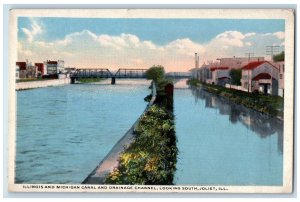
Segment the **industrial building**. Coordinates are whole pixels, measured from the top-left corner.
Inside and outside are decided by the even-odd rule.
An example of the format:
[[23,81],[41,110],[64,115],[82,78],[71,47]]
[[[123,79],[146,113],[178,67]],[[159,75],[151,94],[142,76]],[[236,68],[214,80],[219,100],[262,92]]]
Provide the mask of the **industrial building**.
[[35,78],[36,76],[36,68],[32,63],[27,61],[25,62],[16,62],[16,77],[17,79],[22,78]]
[[44,62],[44,64],[47,70],[47,74],[50,75],[58,74],[63,73],[64,73],[64,62],[63,60],[59,60],[55,61],[48,60]]
[[[275,62],[265,61],[264,57],[243,57],[221,58],[216,59],[219,62],[211,62],[208,64],[203,64],[199,69],[199,55],[195,53],[195,68],[191,70],[193,77],[204,83],[223,86],[227,87],[248,92],[261,92],[265,94],[270,94],[275,95],[284,96],[284,61],[280,62]],[[237,86],[231,85],[231,81],[230,72],[233,69],[242,69],[241,86]]]
[[27,60],[25,61],[27,62],[19,61],[21,62],[16,62],[16,79],[34,78],[41,77],[58,78],[60,73],[61,74],[65,73],[64,66],[64,61],[62,60],[52,61],[48,60],[42,63],[37,63],[39,62],[33,64]]

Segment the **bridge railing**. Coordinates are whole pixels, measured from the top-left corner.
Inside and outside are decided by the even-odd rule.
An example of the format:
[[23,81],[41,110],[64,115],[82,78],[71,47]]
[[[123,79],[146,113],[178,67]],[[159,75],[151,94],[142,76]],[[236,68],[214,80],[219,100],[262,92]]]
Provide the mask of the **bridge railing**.
[[171,79],[171,77],[176,78],[188,78],[192,76],[190,72],[168,72],[170,73],[166,73],[166,77],[170,77]]
[[149,69],[130,69],[122,68],[118,69],[116,73],[114,73],[110,72],[110,70],[106,68],[101,68],[99,69],[78,69],[70,74],[70,77],[75,78],[113,78],[111,79],[120,78],[146,78],[146,71]]
[[109,69],[106,69],[103,68],[99,69],[78,69],[74,72],[69,75],[72,77],[91,77],[98,78],[96,77],[105,78],[111,78],[112,76],[112,74]]
[[146,73],[147,69],[127,69],[121,68],[115,73],[115,77],[118,78],[146,78]]

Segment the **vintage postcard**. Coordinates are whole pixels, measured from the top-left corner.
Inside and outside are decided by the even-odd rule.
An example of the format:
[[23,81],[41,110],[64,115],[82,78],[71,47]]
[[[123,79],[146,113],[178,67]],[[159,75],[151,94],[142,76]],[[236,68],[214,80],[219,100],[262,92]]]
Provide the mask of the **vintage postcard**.
[[8,186],[10,192],[161,192],[184,193],[291,193],[293,189],[293,176],[294,50],[294,11],[286,9],[55,9],[12,9],[10,13],[9,104],[9,139]]

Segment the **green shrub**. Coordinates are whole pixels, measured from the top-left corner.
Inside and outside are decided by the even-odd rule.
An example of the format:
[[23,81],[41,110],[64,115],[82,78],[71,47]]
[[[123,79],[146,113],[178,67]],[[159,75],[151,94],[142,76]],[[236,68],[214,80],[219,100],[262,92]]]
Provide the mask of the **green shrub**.
[[84,83],[88,83],[99,82],[104,79],[102,78],[81,78],[80,77],[79,82]]
[[[176,169],[177,155],[178,150],[176,144],[175,128],[173,110],[173,95],[167,95],[165,92],[165,86],[173,81],[164,78],[164,68],[161,66],[153,66],[146,72],[147,78],[153,80],[156,85],[156,95],[155,104],[149,107],[145,113],[141,116],[139,121],[134,130],[134,140],[126,150],[120,155],[119,162],[119,166],[112,172],[108,175],[105,181],[106,184],[127,184],[131,185],[135,184],[144,185],[169,185],[173,184],[173,177]],[[152,95],[148,95],[143,100],[150,102]]]
[[152,80],[156,83],[163,79],[165,74],[165,71],[163,66],[157,65],[158,66],[153,66],[146,71],[146,76],[148,80]]
[[230,71],[231,83],[234,85],[241,85],[241,82],[240,82],[242,75],[242,70],[240,69],[231,69]]
[[187,80],[187,84],[191,86],[196,87],[200,85],[200,81],[199,80],[195,78],[190,78],[192,79]]
[[176,169],[177,153],[175,132],[173,115],[165,109],[157,105],[152,105],[141,118],[135,129],[135,139],[128,149],[120,155],[119,165],[107,178],[105,183],[112,184],[125,184],[156,185],[166,185],[173,184],[173,176]]
[[283,117],[283,98],[278,96],[266,95],[250,93],[226,88],[220,86],[216,86],[208,84],[203,84],[204,89],[209,92],[226,98],[235,103],[240,104],[258,111],[272,116],[276,116]]

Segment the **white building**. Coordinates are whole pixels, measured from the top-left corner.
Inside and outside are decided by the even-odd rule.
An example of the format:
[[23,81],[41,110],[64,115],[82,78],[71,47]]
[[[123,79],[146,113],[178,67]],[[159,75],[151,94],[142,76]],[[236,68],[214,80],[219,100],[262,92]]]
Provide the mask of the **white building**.
[[47,71],[46,71],[48,75],[63,73],[64,71],[64,61],[62,60],[53,61],[47,60],[48,61],[44,62],[45,68],[46,66]]
[[230,83],[229,67],[221,66],[212,66],[214,67],[210,67],[211,75],[211,79],[210,79],[207,81],[208,83],[218,85],[225,86],[225,84]]
[[261,61],[259,62],[251,62],[243,67],[242,69],[242,73],[241,84],[244,89],[247,89],[248,92],[253,92],[257,91],[262,92],[266,94],[278,95],[279,81],[279,69],[268,61]]
[[282,97],[284,96],[284,77],[285,79],[284,73],[285,69],[285,65],[284,61],[279,61],[281,62],[271,62],[271,64],[272,64],[278,68],[279,70],[279,84],[278,95]]

